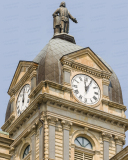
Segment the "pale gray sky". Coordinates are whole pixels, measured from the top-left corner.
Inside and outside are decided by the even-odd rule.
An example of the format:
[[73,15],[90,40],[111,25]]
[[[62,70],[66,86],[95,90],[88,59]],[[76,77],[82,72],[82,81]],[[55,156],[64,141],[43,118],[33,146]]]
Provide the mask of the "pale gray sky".
[[[14,0],[9,0],[3,1],[1,0],[0,5],[0,53],[1,57],[0,70],[1,75],[0,82],[0,86],[1,90],[0,95],[1,104],[0,109],[0,125],[1,127],[4,123],[6,108],[9,98],[7,92],[17,66],[19,60],[26,60],[31,61],[48,42],[52,38],[53,34],[53,22],[52,13],[59,7],[61,0],[55,0],[54,1],[48,0],[24,0],[20,1]],[[100,56],[110,65],[117,75],[119,79],[122,88],[124,103],[124,105],[128,106],[128,40],[128,0],[94,0],[90,1],[84,0],[65,0],[67,7],[72,15],[78,20],[78,25],[70,21],[70,35],[74,35],[77,45],[84,47],[90,47],[94,52]],[[128,117],[128,111],[126,111],[127,119]],[[128,133],[127,135],[127,145],[128,143]]]

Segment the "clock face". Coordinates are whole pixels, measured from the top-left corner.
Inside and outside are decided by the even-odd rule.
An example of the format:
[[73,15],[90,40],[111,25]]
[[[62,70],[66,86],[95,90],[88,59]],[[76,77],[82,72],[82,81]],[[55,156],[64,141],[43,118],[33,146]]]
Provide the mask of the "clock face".
[[80,101],[85,104],[92,105],[96,104],[99,101],[100,97],[100,90],[98,84],[90,77],[86,75],[81,74],[77,74],[79,75],[74,76],[71,82],[73,90],[73,92],[76,98]]
[[28,106],[29,102],[29,98],[28,97],[30,93],[30,85],[28,84],[24,86],[20,92],[20,93],[17,100],[17,114],[20,115]]

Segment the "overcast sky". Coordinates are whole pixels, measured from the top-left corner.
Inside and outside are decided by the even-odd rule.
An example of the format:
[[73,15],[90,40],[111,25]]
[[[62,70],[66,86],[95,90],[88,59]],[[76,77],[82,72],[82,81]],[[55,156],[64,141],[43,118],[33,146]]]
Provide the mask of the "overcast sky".
[[[21,0],[23,1],[15,0],[1,0],[0,3],[0,53],[1,56],[0,69],[1,76],[0,81],[0,86],[1,90],[0,95],[1,104],[0,109],[0,126],[4,125],[5,113],[9,98],[10,97],[6,94],[16,69],[19,60],[26,60],[31,61],[43,48],[49,41],[53,35],[53,20],[52,15],[55,10],[59,7],[61,0],[55,0],[54,1],[48,0]],[[121,86],[123,95],[124,105],[128,106],[128,0],[93,0],[89,1],[85,0],[67,0],[66,3],[68,9],[73,16],[78,20],[78,25],[70,21],[70,30],[69,34],[75,36],[76,44],[85,47],[90,47],[93,51],[104,59],[112,68],[115,72],[119,79]],[[126,143],[128,146],[128,135],[127,133]],[[128,111],[126,111],[126,115],[128,119]]]

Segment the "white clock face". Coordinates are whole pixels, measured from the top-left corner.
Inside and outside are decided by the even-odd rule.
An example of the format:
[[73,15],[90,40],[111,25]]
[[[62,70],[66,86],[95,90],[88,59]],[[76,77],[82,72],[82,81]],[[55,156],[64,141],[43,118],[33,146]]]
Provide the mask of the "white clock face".
[[24,86],[21,91],[18,97],[17,102],[17,114],[20,115],[28,106],[29,102],[29,98],[28,97],[30,93],[30,85],[28,84]]
[[86,75],[81,74],[77,74],[79,75],[74,76],[71,83],[72,84],[73,92],[76,98],[80,101],[85,104],[92,105],[96,104],[99,101],[100,97],[100,90],[98,84],[90,77]]

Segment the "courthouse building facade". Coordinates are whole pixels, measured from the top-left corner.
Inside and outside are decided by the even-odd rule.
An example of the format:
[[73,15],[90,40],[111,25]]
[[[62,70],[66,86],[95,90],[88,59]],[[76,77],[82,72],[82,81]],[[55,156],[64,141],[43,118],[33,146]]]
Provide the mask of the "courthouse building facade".
[[[122,91],[117,77],[111,67],[100,57],[89,48],[84,48],[76,45],[74,37],[69,35],[66,33],[56,33],[55,29],[55,34],[49,42],[34,59],[33,61],[20,61],[17,67],[8,91],[10,98],[7,107],[5,121],[0,134],[0,160],[79,160],[114,160],[123,157],[119,155],[127,155],[127,148],[122,150],[125,143],[125,133],[128,128],[128,121],[125,116],[126,106],[123,105]],[[77,23],[78,20],[71,18]],[[57,32],[59,31],[57,27]]]

